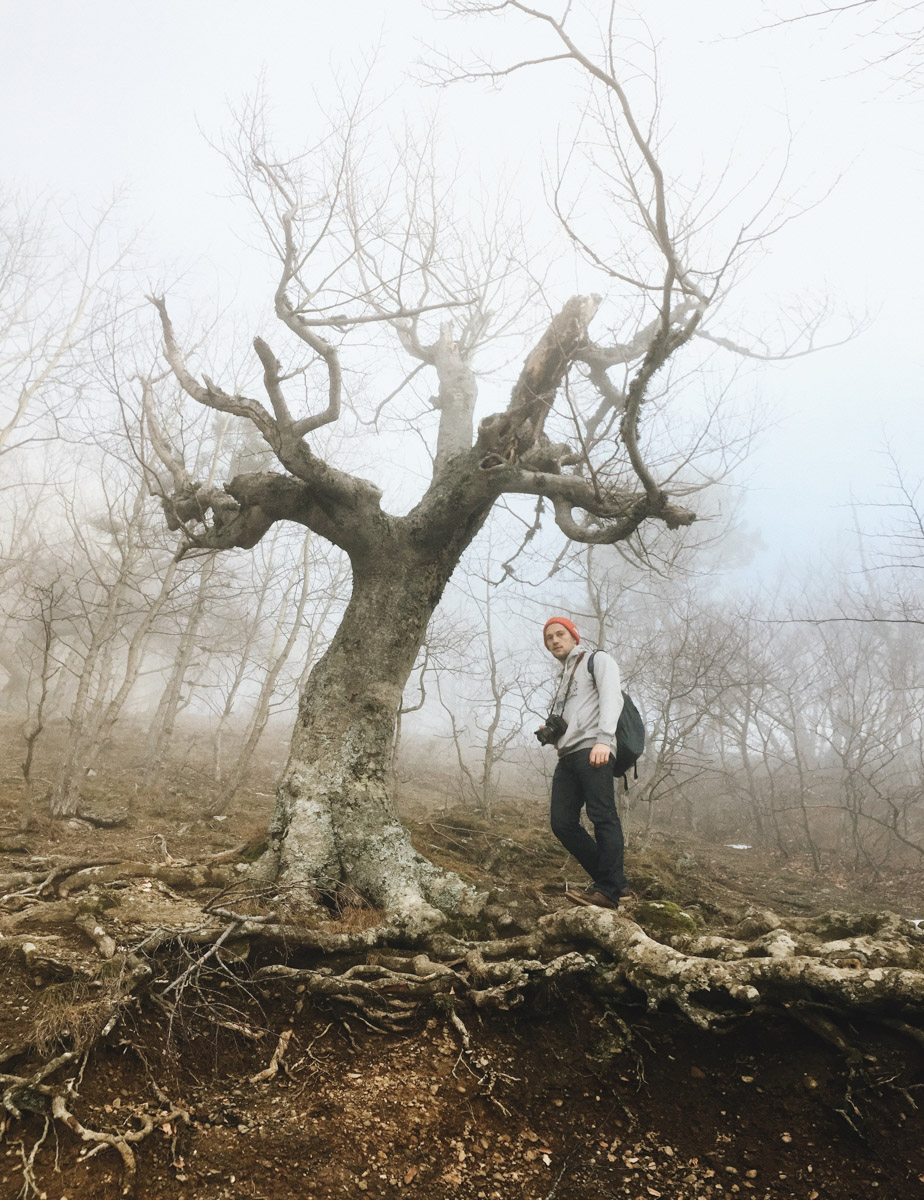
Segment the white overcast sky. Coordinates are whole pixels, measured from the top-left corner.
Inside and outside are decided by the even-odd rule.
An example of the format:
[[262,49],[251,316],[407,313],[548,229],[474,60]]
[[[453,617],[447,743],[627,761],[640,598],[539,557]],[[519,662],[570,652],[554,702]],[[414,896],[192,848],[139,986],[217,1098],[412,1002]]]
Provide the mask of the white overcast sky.
[[[710,173],[729,163],[745,175],[760,164],[777,161],[792,130],[791,160],[786,188],[806,200],[822,196],[838,177],[833,193],[780,237],[757,277],[767,306],[827,290],[845,308],[876,313],[873,327],[850,345],[750,375],[746,383],[775,421],[748,464],[748,522],[762,528],[767,569],[786,557],[815,556],[851,523],[848,498],[869,496],[885,476],[878,449],[891,440],[914,477],[923,473],[924,299],[920,267],[924,259],[924,89],[892,84],[888,68],[863,65],[880,51],[854,16],[736,37],[767,22],[769,6],[748,0],[647,0],[644,18],[660,46],[665,125],[674,129],[672,152]],[[475,43],[509,59],[519,53],[513,22],[478,26],[437,20],[421,0],[259,0],[83,0],[1,0],[0,5],[0,170],[8,185],[29,193],[76,197],[88,211],[123,186],[125,227],[143,227],[146,261],[196,265],[201,280],[220,279],[223,290],[244,287],[223,166],[202,135],[220,136],[232,107],[262,79],[283,136],[291,145],[311,141],[315,96],[332,94],[334,80],[350,78],[364,59],[376,58],[374,82],[395,115],[434,103],[436,94],[409,79],[429,43],[460,53]],[[571,85],[562,71],[553,68],[518,80],[499,95],[459,89],[442,98],[444,127],[490,173],[500,164],[530,183],[541,146],[551,153]],[[796,0],[779,0],[777,12],[797,12]]]

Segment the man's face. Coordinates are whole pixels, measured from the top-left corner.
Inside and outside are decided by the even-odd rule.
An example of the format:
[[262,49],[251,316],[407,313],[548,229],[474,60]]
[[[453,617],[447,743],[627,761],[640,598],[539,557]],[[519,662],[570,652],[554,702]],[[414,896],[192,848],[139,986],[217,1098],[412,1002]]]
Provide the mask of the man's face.
[[548,626],[544,635],[545,646],[557,660],[562,661],[567,657],[573,647],[577,645],[577,641],[563,625],[553,623]]

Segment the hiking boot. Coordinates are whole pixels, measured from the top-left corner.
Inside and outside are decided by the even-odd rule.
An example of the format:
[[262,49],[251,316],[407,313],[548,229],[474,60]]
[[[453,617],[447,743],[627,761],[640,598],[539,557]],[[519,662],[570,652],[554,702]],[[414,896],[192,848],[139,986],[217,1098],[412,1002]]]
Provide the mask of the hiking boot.
[[614,901],[597,891],[587,891],[569,890],[565,897],[574,903],[585,906],[595,906],[615,911],[618,907],[618,902]]

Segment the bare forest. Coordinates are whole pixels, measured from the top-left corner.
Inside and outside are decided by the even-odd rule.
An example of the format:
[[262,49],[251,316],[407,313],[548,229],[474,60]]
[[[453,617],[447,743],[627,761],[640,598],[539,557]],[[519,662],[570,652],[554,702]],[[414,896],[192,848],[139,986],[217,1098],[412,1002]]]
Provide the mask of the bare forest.
[[[760,532],[741,518],[747,466],[768,422],[743,380],[804,355],[833,355],[863,333],[867,319],[814,294],[811,271],[750,325],[747,274],[803,210],[786,179],[717,164],[693,180],[677,167],[653,46],[620,26],[523,4],[455,1],[454,21],[483,29],[489,51],[474,58],[431,50],[420,69],[434,95],[540,76],[572,107],[545,165],[543,225],[447,152],[434,111],[383,129],[373,79],[346,89],[293,147],[275,135],[270,84],[242,99],[211,146],[250,243],[260,249],[262,295],[222,309],[125,233],[117,201],[92,213],[8,190],[0,196],[0,936],[0,1200],[257,1196],[584,1197],[894,1197],[924,1194],[921,1124],[924,877],[924,499],[919,468],[884,439],[851,494],[849,550],[793,558],[771,581],[746,569]],[[551,613],[567,614],[589,645],[611,651],[646,722],[647,750],[619,797],[632,901],[612,913],[566,903],[579,871],[547,830],[552,754],[534,739],[555,687],[541,627]],[[490,33],[507,20],[524,30],[521,55]]]

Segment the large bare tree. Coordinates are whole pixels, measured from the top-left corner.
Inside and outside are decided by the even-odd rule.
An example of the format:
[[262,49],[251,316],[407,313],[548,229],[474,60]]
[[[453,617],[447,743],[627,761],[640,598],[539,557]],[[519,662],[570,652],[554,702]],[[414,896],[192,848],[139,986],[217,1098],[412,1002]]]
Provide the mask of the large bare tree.
[[[691,194],[672,195],[658,151],[657,98],[643,93],[638,114],[622,79],[621,47],[614,34],[595,56],[576,45],[564,22],[518,3],[462,8],[512,11],[555,41],[547,62],[579,71],[589,95],[578,139],[549,191],[569,248],[613,293],[604,311],[600,294],[572,295],[521,346],[522,363],[505,404],[476,422],[480,375],[498,365],[498,338],[508,346],[539,306],[537,292],[515,287],[515,277],[535,279],[514,230],[502,222],[503,198],[465,235],[446,198],[466,192],[466,181],[438,177],[433,132],[411,134],[389,157],[365,133],[355,108],[303,159],[286,159],[269,148],[258,104],[243,114],[227,154],[280,262],[273,303],[280,343],[258,336],[252,344],[262,368],[263,398],[233,393],[196,370],[163,296],[151,297],[161,321],[165,357],[176,380],[196,403],[250,421],[278,459],[280,470],[240,474],[221,487],[198,484],[152,421],[152,435],[164,466],[162,498],[168,522],[198,548],[251,548],[280,520],[301,524],[348,554],[353,590],[340,627],[303,688],[289,759],[279,787],[264,870],[279,886],[307,884],[324,891],[345,883],[415,927],[472,904],[471,890],[418,855],[391,807],[389,784],[395,725],[404,687],[446,583],[500,497],[541,497],[565,537],[589,544],[621,543],[652,521],[673,530],[694,522],[686,498],[705,477],[687,466],[709,440],[708,414],[691,421],[687,383],[682,411],[672,421],[669,365],[701,334],[741,254],[760,236],[752,227],[710,247]],[[359,423],[391,431],[373,457],[395,452],[394,473],[414,462],[420,437],[431,455],[428,479],[409,502],[406,482],[390,512],[379,486],[322,453],[320,440],[333,424],[356,429]],[[584,225],[578,197],[593,194],[608,219]],[[447,73],[497,79],[527,64]],[[410,362],[402,376],[384,345],[385,336]],[[595,177],[586,187],[578,177],[582,156]],[[422,376],[434,381],[429,399],[414,389]]]

